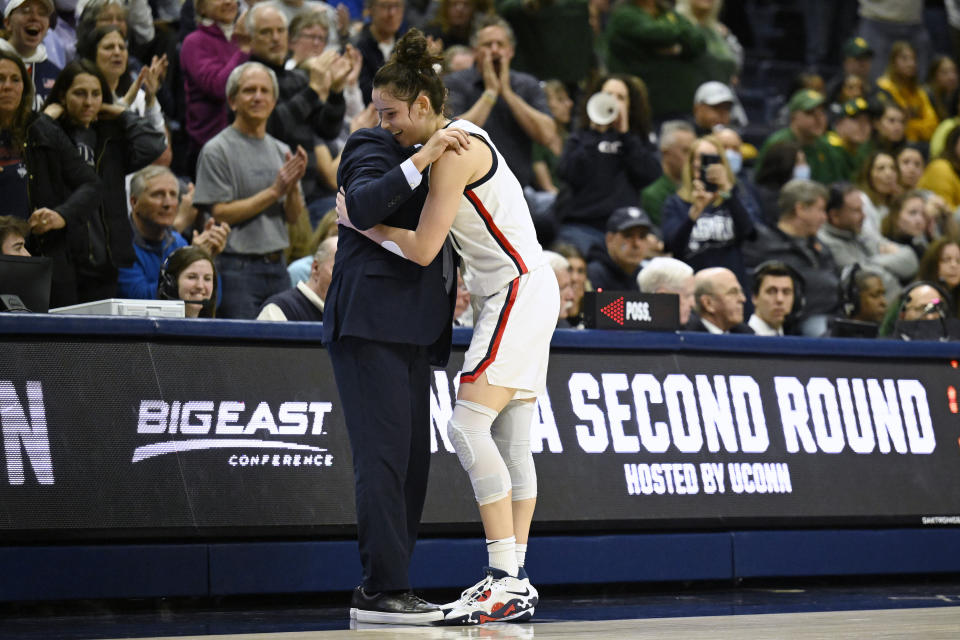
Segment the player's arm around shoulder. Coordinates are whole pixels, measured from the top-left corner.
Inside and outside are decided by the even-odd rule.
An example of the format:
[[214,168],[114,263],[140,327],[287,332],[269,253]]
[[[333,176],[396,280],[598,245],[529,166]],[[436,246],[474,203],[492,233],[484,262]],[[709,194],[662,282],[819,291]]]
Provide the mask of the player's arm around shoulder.
[[[380,224],[362,233],[385,247],[422,266],[428,266],[440,251],[453,223],[466,185],[483,174],[484,156],[476,150],[483,145],[475,144],[468,147],[457,146],[441,152],[431,163],[429,191],[416,230],[412,231]],[[492,159],[488,150],[486,160],[488,167]]]
[[447,150],[433,163],[430,173],[430,187],[417,229],[417,235],[423,244],[424,253],[420,256],[426,261],[416,260],[422,264],[429,264],[441,248],[454,221],[467,185],[484,176],[491,163],[491,152],[485,144],[474,143],[467,148],[458,151]]

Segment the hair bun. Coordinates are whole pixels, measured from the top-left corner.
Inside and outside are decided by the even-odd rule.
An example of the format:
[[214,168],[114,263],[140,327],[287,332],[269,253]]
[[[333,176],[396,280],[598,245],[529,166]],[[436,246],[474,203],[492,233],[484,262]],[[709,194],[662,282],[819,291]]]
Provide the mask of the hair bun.
[[420,30],[412,28],[397,41],[394,50],[393,55],[397,63],[408,67],[412,67],[424,72],[434,71],[434,64],[443,60],[440,56],[433,54],[430,50],[428,41]]

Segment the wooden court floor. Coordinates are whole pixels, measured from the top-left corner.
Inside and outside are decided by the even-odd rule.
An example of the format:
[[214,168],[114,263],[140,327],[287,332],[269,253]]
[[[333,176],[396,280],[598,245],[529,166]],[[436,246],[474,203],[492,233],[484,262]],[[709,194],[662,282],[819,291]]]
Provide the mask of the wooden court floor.
[[668,618],[554,622],[540,621],[514,625],[502,623],[470,628],[368,626],[362,629],[276,633],[163,637],[149,640],[332,640],[338,638],[348,638],[356,640],[435,640],[481,639],[598,640],[709,638],[719,640],[745,640],[779,638],[795,640],[812,640],[816,639],[925,640],[954,639],[960,637],[960,605],[927,608],[794,613]]
[[[833,639],[960,639],[960,575],[905,578],[862,578],[742,584],[598,585],[568,588],[544,587],[534,620],[524,624],[499,623],[474,627],[412,627],[377,625],[350,628],[346,593],[258,596],[212,599],[170,599],[106,601],[75,601],[64,603],[0,603],[0,640],[331,640],[341,638],[356,640],[447,640],[470,639],[608,640],[705,638],[710,640]],[[438,602],[443,593],[425,593]]]

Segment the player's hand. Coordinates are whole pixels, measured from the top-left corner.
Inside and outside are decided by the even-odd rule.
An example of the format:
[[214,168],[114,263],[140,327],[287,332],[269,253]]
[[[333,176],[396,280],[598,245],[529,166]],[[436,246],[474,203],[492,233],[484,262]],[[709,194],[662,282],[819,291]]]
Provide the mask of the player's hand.
[[469,148],[470,142],[470,135],[460,129],[449,127],[437,130],[416,154],[426,165],[433,164],[446,150],[451,150],[458,154],[462,154],[465,149]]

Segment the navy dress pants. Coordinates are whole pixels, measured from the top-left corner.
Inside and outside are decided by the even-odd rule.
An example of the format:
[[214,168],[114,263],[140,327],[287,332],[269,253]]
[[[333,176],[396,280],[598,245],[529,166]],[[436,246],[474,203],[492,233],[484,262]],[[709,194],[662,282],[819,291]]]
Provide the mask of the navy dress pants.
[[409,566],[417,536],[426,493],[430,459],[430,423],[429,396],[430,366],[426,348],[422,346],[375,341],[349,336],[340,338],[327,345],[333,367],[351,445],[354,465],[359,548],[363,571],[363,587],[368,592],[409,590]]

